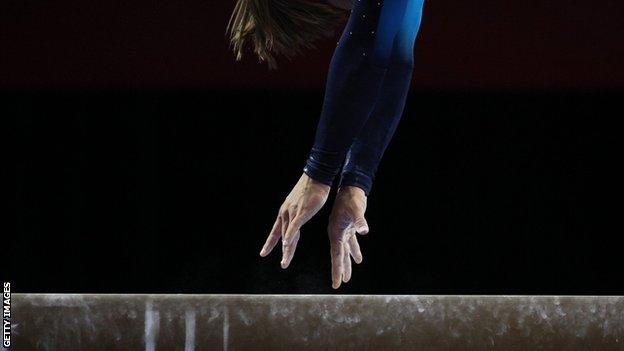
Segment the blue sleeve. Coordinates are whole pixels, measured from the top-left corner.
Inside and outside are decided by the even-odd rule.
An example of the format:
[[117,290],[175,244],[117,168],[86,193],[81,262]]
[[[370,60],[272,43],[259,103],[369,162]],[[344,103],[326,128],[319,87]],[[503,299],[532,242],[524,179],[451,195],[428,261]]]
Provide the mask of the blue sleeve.
[[373,111],[348,151],[342,172],[340,186],[356,186],[362,188],[367,195],[370,193],[378,166],[385,151],[397,127],[402,116],[412,78],[414,63],[413,55],[414,49],[414,42],[420,26],[423,1],[410,1],[408,5],[400,31],[395,38],[390,61],[382,86]]
[[[421,18],[409,18],[412,8],[422,8],[422,0],[356,0],[352,11],[330,63],[323,106],[313,146],[303,171],[314,179],[330,185],[343,166],[348,151],[350,156],[343,173],[343,183],[349,176],[349,167],[366,169],[367,175],[373,173],[398,121],[395,112],[391,117],[386,113],[389,109],[396,110],[400,105],[402,111],[409,82],[406,77],[411,77],[412,53],[410,55],[409,73],[405,74],[405,61],[397,55],[406,51],[409,40],[405,43],[405,38],[409,38],[407,27],[418,27],[410,24]],[[374,152],[364,151],[373,148]]]

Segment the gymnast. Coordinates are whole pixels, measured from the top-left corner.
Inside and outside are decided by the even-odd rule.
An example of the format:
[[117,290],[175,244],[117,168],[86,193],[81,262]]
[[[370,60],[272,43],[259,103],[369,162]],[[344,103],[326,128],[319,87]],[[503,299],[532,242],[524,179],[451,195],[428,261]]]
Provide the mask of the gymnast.
[[329,0],[325,3],[308,0],[238,0],[228,27],[233,47],[239,60],[246,45],[251,44],[257,56],[272,68],[276,67],[276,56],[281,55],[288,57],[311,47],[312,43],[329,32],[339,22],[342,12],[351,11],[330,63],[322,109],[314,141],[300,178],[281,206],[276,220],[260,253],[262,257],[267,256],[281,239],[282,247],[281,267],[286,269],[292,261],[299,238],[301,227],[317,213],[325,203],[336,179],[338,188],[328,225],[332,268],[332,287],[336,289],[350,280],[352,273],[351,258],[357,263],[362,263],[362,255],[356,234],[365,235],[370,231],[365,216],[367,201],[380,160],[396,129],[404,109],[414,66],[413,50],[421,19],[423,0]]

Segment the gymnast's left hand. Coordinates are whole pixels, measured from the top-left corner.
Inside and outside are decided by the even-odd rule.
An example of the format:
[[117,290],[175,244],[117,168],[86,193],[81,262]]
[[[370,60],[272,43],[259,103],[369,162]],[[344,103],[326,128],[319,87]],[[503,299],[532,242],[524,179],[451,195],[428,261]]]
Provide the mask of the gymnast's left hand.
[[288,267],[294,255],[296,247],[300,237],[300,228],[315,215],[320,210],[327,200],[330,190],[330,186],[314,180],[304,173],[287,197],[280,208],[277,218],[269,235],[259,255],[265,257],[270,253],[279,241],[280,237],[282,240],[282,254],[281,267],[285,269]]

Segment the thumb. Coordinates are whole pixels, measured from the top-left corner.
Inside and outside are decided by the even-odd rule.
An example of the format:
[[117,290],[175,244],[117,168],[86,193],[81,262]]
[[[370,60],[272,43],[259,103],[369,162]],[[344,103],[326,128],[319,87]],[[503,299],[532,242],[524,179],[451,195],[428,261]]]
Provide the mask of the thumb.
[[354,226],[356,230],[356,232],[362,235],[365,235],[369,233],[369,227],[365,218],[363,217],[358,217],[354,223]]

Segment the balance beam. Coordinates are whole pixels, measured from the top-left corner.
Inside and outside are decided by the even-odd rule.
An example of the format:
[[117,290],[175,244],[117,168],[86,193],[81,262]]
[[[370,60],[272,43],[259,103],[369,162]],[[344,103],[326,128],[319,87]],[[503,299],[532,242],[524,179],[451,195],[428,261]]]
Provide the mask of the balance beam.
[[187,351],[216,350],[452,350],[624,350],[624,296],[536,296],[422,295],[111,295],[85,294],[12,294],[12,339],[13,350],[108,350],[183,350]]

